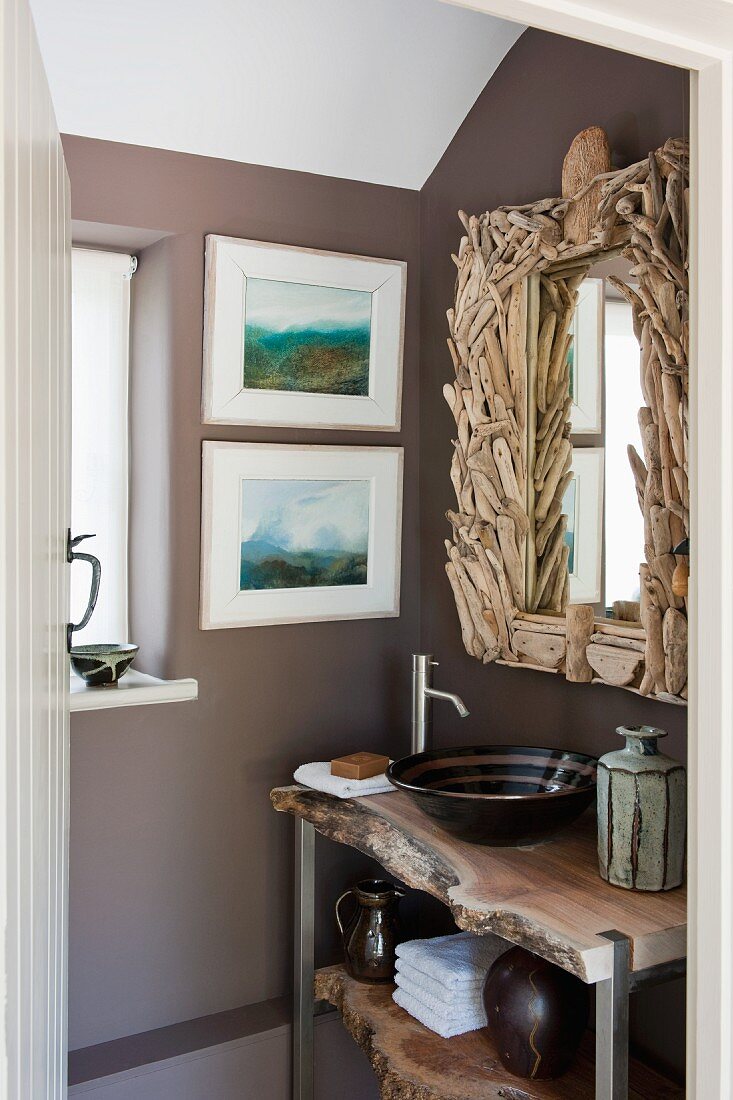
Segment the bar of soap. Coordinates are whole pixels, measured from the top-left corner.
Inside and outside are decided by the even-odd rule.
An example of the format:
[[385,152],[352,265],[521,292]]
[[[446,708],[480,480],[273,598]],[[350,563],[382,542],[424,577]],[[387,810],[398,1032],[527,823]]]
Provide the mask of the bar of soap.
[[361,780],[373,777],[384,772],[389,764],[389,760],[387,756],[366,752],[359,752],[331,760],[331,774],[338,777],[355,780]]

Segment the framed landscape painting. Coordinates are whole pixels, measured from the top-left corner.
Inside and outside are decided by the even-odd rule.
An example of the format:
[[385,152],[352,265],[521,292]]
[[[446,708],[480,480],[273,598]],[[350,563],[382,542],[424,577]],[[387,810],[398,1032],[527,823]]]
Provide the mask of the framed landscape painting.
[[203,399],[203,421],[209,423],[399,430],[400,419],[406,263],[208,235],[206,239]]
[[206,441],[203,445],[201,629],[212,629],[351,618],[388,617],[399,615],[399,591],[403,453],[401,448],[306,447]]

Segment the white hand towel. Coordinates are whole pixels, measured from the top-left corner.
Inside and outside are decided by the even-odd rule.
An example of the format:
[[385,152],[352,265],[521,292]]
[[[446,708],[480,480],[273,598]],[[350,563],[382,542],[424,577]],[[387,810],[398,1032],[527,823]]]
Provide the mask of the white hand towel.
[[486,1025],[486,1014],[482,1010],[482,1014],[467,1012],[457,1012],[439,1013],[431,1009],[398,986],[393,993],[393,1001],[426,1027],[444,1038],[448,1038],[478,1029]]
[[331,775],[329,762],[315,762],[300,765],[294,773],[295,781],[306,786],[343,799],[392,792],[397,789],[387,780],[385,773],[366,779],[360,780],[347,779]]
[[439,982],[448,989],[453,989],[462,983],[485,979],[488,970],[496,958],[507,950],[506,942],[493,935],[479,936],[467,932],[424,940],[407,941],[396,948],[397,957],[415,969]]
[[468,983],[459,991],[453,990],[436,994],[425,989],[417,982],[412,980],[412,975],[418,972],[406,970],[396,972],[396,984],[403,992],[421,1003],[428,1009],[441,1015],[460,1016],[467,1014],[483,1019],[481,1026],[485,1026],[486,1021],[483,997],[484,982]]
[[453,998],[471,994],[477,991],[482,991],[485,983],[485,975],[482,968],[480,976],[467,981],[457,981],[450,987],[417,969],[403,959],[396,959],[396,972],[407,976],[410,983],[417,986],[422,990],[441,1000],[451,1002]]

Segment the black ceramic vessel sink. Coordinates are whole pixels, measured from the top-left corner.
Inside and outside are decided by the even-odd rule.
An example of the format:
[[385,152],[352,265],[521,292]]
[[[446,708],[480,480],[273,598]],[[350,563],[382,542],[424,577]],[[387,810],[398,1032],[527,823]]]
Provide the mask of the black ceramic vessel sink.
[[500,746],[481,746],[427,751],[395,761],[386,772],[392,785],[408,794],[419,808],[445,831],[465,841],[496,846],[522,845],[544,839],[575,820],[595,799],[597,758],[574,752],[534,747]]

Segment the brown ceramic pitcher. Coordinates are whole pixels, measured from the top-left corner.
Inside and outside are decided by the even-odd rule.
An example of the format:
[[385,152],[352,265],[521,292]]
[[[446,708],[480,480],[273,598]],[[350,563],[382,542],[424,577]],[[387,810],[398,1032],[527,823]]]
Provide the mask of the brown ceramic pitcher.
[[[358,981],[368,983],[384,983],[393,981],[395,969],[395,951],[398,939],[397,905],[404,892],[387,880],[363,880],[342,895],[336,903],[336,917],[342,938],[346,967],[350,975]],[[355,900],[355,909],[344,924],[341,917],[341,907],[347,896]]]

